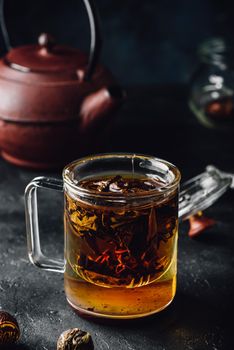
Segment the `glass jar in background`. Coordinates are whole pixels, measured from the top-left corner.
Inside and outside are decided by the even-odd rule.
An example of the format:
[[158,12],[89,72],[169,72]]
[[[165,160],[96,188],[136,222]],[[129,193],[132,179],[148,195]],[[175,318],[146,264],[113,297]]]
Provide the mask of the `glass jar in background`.
[[189,100],[189,106],[199,120],[204,126],[221,130],[234,130],[234,48],[223,39],[221,38],[212,38],[202,43],[198,49],[198,53],[200,61],[200,65],[198,69],[195,73],[191,81],[191,86]]

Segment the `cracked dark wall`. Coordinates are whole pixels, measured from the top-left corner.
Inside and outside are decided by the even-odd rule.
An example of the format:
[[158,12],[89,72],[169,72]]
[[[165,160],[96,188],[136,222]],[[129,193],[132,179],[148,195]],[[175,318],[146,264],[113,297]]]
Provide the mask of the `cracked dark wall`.
[[[135,1],[131,0],[96,0],[102,18],[102,30],[104,38],[104,45],[102,55],[102,61],[111,68],[120,81],[127,84],[182,83],[187,82],[197,62],[195,55],[197,45],[203,40],[211,36],[223,35],[231,38],[234,31],[234,18],[232,2],[228,0],[156,0]],[[5,0],[5,7],[6,19],[13,44],[18,45],[35,41],[38,34],[43,31],[48,31],[55,35],[58,41],[70,44],[87,50],[89,37],[87,19],[82,2],[77,0],[33,0],[24,0],[20,1],[12,0]]]

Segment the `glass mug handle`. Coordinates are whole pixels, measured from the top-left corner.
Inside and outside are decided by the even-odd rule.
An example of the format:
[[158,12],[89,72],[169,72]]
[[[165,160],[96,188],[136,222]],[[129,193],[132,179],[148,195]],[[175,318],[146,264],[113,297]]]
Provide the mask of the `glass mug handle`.
[[25,190],[25,204],[26,226],[28,253],[29,259],[31,263],[43,269],[51,271],[59,272],[64,273],[64,260],[58,259],[54,259],[47,257],[42,253],[41,249],[39,231],[38,211],[37,196],[37,192],[39,188],[60,191],[58,192],[63,192],[63,181],[59,179],[44,177],[37,177],[32,180],[28,185]]
[[[234,175],[223,172],[217,169],[216,167],[210,165],[206,167],[206,171],[202,173],[182,184],[179,199],[179,220],[182,221],[187,219],[198,212],[204,210],[210,206],[222,195],[230,188],[234,188]],[[63,192],[63,180],[45,177],[37,177],[30,182],[26,188],[25,193],[26,228],[27,233],[28,251],[29,259],[34,265],[47,270],[59,272],[64,272],[64,260],[54,259],[49,258],[43,255],[41,251],[39,232],[37,201],[37,192],[38,188],[48,189]]]

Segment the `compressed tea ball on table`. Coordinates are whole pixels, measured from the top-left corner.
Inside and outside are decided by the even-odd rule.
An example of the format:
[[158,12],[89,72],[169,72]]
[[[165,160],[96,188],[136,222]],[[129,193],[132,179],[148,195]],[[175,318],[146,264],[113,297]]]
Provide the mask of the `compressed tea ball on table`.
[[16,319],[7,312],[3,311],[0,311],[0,344],[8,344],[16,342],[19,339],[20,335],[20,331],[18,323]]
[[81,330],[78,328],[74,328],[65,331],[61,334],[58,340],[57,345],[57,350],[93,350],[94,348],[93,342],[90,334]]

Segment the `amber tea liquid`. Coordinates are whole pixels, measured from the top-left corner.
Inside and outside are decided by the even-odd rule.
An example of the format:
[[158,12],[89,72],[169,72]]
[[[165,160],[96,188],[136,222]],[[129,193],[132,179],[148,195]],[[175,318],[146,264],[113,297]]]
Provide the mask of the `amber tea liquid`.
[[[155,313],[163,309],[172,301],[175,294],[176,283],[177,247],[178,223],[178,195],[177,190],[166,197],[160,196],[153,197],[143,203],[139,201],[128,204],[109,204],[104,201],[87,201],[67,192],[65,194],[65,289],[68,301],[74,308],[81,312],[100,317],[117,318],[137,318]],[[155,179],[133,174],[125,174],[89,178],[80,182],[79,186],[97,193],[122,194],[126,197],[133,194],[141,195],[154,190],[163,185]]]

